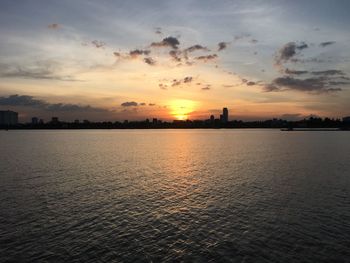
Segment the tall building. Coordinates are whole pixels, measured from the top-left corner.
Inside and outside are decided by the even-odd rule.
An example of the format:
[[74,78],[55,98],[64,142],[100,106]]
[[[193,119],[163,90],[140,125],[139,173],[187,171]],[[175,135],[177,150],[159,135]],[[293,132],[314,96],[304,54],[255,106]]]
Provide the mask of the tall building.
[[59,118],[57,117],[52,117],[51,122],[53,124],[58,124],[59,122]]
[[222,122],[226,123],[227,121],[228,123],[228,109],[227,108],[223,108],[222,111]]
[[214,115],[211,115],[210,118],[210,122],[213,123],[215,122],[215,118]]
[[32,122],[30,122],[34,125],[38,124],[39,121],[37,117],[32,117]]
[[18,113],[16,112],[11,111],[7,110],[8,111],[0,111],[0,125],[14,125],[18,124]]

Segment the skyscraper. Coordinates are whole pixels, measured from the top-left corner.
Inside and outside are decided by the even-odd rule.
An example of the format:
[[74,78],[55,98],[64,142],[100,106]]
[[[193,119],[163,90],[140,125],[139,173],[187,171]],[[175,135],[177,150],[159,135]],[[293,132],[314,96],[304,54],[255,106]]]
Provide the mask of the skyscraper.
[[32,122],[30,122],[34,125],[38,124],[38,120],[39,121],[37,117],[32,117]]
[[228,110],[225,106],[225,108],[223,108],[222,121],[223,123],[227,123],[228,121]]
[[8,111],[0,111],[0,125],[8,125],[6,126],[12,125],[16,125],[18,122],[18,113],[16,112],[11,111],[7,110]]

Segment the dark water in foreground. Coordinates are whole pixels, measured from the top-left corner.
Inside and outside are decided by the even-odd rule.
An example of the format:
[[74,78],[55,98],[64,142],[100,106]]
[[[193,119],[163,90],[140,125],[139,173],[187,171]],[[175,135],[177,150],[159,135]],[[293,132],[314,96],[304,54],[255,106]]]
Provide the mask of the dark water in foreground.
[[46,262],[141,262],[146,261],[167,262],[350,262],[350,132],[281,132],[277,130],[110,130],[85,131],[0,131],[0,262]]

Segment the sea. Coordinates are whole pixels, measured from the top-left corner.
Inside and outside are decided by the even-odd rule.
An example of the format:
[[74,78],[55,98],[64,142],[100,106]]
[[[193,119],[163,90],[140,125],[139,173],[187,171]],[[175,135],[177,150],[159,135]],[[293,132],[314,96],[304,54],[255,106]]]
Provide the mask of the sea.
[[158,130],[18,130],[0,131],[0,262],[279,262],[350,262],[350,131],[283,131],[271,129],[162,129]]

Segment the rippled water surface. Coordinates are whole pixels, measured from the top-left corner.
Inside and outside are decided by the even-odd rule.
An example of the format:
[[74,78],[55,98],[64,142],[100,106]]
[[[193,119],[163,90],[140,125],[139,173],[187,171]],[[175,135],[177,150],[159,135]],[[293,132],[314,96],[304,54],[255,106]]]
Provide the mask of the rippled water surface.
[[350,132],[284,132],[273,130],[124,130],[51,131],[0,131],[0,262],[46,262],[152,262],[350,262]]

